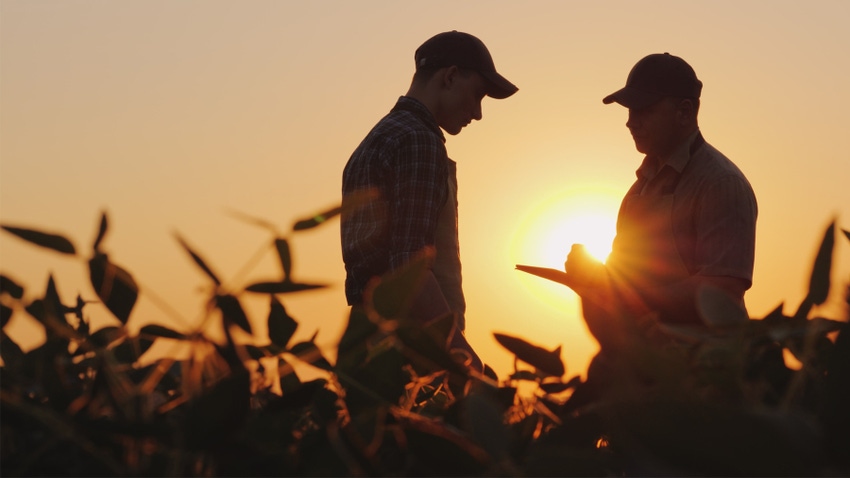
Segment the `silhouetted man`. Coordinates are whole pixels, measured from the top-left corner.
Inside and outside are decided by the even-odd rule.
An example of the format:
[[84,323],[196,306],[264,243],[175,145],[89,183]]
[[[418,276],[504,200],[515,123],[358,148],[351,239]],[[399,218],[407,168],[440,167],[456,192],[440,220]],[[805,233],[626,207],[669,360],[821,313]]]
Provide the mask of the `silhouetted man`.
[[510,97],[518,88],[497,72],[489,51],[479,39],[467,33],[452,31],[438,34],[422,44],[415,52],[415,73],[407,94],[399,98],[395,106],[368,134],[351,156],[343,172],[342,190],[344,206],[369,190],[377,196],[361,207],[344,207],[341,219],[341,242],[346,271],[346,295],[349,305],[362,305],[364,290],[371,279],[400,268],[427,249],[436,252],[421,292],[411,312],[416,319],[425,322],[453,311],[458,332],[454,334],[451,349],[463,349],[471,358],[471,364],[480,371],[484,365],[462,335],[465,325],[465,302],[462,286],[458,236],[456,163],[447,156],[443,131],[454,136],[473,121],[482,119],[481,101],[486,96],[500,99]]

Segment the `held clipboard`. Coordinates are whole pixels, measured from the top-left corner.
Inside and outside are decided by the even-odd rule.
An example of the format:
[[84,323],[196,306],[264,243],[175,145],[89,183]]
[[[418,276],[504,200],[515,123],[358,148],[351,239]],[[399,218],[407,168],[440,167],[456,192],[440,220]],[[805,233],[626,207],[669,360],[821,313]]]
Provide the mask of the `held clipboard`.
[[571,287],[570,281],[566,272],[558,269],[543,267],[518,264],[514,267],[518,270],[540,277]]

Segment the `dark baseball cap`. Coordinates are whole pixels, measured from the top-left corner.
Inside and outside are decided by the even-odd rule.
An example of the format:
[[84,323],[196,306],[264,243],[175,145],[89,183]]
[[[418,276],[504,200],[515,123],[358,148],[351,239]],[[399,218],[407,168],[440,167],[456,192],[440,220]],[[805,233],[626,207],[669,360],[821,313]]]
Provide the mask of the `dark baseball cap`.
[[434,69],[452,66],[476,70],[489,83],[488,96],[498,99],[504,99],[519,91],[517,87],[497,72],[490,54],[487,48],[481,40],[470,34],[454,30],[437,34],[426,41],[416,50],[415,57],[416,69]]
[[660,54],[651,54],[638,61],[629,73],[625,87],[605,97],[603,103],[608,104],[616,102],[628,108],[642,109],[649,106],[665,97],[699,98],[703,84],[697,77],[692,67],[681,58],[666,53]]

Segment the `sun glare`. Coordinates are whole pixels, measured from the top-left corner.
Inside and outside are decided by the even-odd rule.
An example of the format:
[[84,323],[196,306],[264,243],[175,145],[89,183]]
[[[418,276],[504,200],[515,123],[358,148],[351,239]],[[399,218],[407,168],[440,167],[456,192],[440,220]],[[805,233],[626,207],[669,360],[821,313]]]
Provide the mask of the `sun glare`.
[[[567,190],[536,203],[529,209],[515,235],[512,250],[512,254],[517,264],[523,264],[563,269],[567,254],[573,244],[584,244],[588,251],[597,259],[604,262],[610,253],[616,229],[616,218],[620,201],[619,192],[606,187],[588,186],[583,188],[575,188]],[[542,293],[550,304],[553,300],[563,307],[564,286],[549,282],[544,279],[530,276],[522,279],[524,283],[535,284],[532,291],[536,294]]]

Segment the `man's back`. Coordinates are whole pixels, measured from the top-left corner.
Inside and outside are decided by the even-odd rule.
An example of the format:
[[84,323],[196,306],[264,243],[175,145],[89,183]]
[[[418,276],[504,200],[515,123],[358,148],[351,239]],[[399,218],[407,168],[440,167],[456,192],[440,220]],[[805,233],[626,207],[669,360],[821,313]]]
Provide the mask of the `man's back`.
[[377,123],[354,152],[343,171],[342,193],[344,206],[361,192],[374,191],[375,197],[352,208],[344,208],[348,213],[343,216],[341,226],[342,251],[347,273],[346,295],[350,304],[361,303],[363,289],[371,278],[395,269],[407,262],[432,242],[437,222],[437,213],[446,201],[447,157],[442,133],[423,105],[412,98],[402,97],[390,113]]

